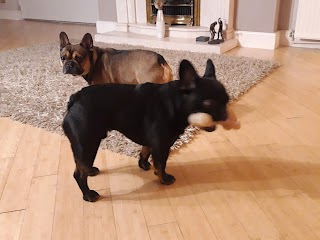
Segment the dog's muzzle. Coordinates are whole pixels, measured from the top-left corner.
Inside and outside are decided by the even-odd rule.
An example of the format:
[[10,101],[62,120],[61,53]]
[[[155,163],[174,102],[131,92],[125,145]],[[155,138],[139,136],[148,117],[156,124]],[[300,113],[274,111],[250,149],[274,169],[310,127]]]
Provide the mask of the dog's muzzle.
[[72,61],[68,61],[64,64],[63,68],[63,72],[64,74],[81,75],[83,71],[82,69],[76,62]]

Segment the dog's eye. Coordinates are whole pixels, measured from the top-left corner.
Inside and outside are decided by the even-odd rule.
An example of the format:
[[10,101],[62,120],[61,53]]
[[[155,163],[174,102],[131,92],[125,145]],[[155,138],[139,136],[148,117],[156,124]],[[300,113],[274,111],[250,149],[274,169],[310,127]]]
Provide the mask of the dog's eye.
[[206,107],[213,107],[215,105],[215,101],[211,99],[206,99],[208,100],[203,101],[203,105]]
[[81,61],[82,63],[83,58],[79,56],[77,56],[76,55],[75,60],[80,63]]
[[61,59],[63,61],[67,60],[66,59],[66,56],[62,56]]

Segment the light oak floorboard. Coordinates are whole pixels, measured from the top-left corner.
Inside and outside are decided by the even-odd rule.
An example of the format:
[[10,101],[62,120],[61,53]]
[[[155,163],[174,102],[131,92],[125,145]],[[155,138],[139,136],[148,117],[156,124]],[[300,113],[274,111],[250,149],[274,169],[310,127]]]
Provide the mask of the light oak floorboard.
[[58,172],[60,152],[61,137],[60,135],[49,132],[44,131],[42,134],[41,139],[41,144],[39,150],[37,161],[35,167],[35,171],[34,176],[38,177],[41,176],[53,175],[57,175]]
[[134,179],[137,189],[145,218],[148,226],[150,226],[168,223],[175,222],[176,220],[171,206],[167,195],[165,191],[165,186],[159,184],[158,176],[157,178],[153,172],[153,165],[149,171],[145,171],[139,168],[137,159],[132,158],[131,163],[132,172],[134,176]]
[[20,210],[22,211],[17,211],[5,213],[1,213],[0,216],[0,227],[1,225],[0,232],[0,239],[11,240],[18,240],[20,235],[21,227],[23,221],[24,215],[24,210]]
[[0,152],[0,158],[14,158],[22,135],[25,127],[26,126],[20,123],[11,121],[7,119],[9,121],[7,125],[4,121],[5,126],[3,132],[1,133],[0,140],[1,151]]
[[27,240],[31,239],[36,240],[40,240],[51,239],[52,227],[54,213],[56,192],[57,180],[57,175],[52,175],[50,176],[38,177],[33,179],[30,191],[30,194],[27,207],[25,213],[25,215],[20,236],[20,240],[24,239]]
[[13,160],[13,158],[1,158],[0,161],[0,198],[1,200],[2,193],[4,189],[6,183],[10,170]]
[[151,240],[160,240],[164,239],[171,240],[182,240],[184,239],[179,227],[179,225],[175,222],[171,223],[169,223],[151,226],[149,227],[150,237],[151,235]]
[[118,239],[150,239],[146,221],[141,204],[139,196],[132,172],[130,162],[130,157],[124,156],[107,151],[106,158],[107,156],[107,166],[109,170],[109,180],[114,216]]
[[0,212],[4,212],[25,209],[26,207],[29,195],[31,183],[34,172],[34,168],[37,158],[41,137],[41,132],[44,130],[30,126],[26,126],[22,136],[16,153],[11,168],[7,181],[0,200]]
[[75,239],[84,240],[84,236],[83,232],[84,226],[84,203],[81,192],[76,182],[73,177],[73,174],[75,166],[71,149],[69,141],[65,138],[62,139],[61,144],[60,162],[59,166],[55,204],[54,221],[53,220],[52,240],[62,240]]

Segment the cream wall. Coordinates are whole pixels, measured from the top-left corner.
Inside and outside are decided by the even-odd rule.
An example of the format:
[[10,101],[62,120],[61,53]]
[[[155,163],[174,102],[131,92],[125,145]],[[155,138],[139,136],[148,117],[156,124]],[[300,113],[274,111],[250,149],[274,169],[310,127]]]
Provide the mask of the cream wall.
[[[98,10],[99,11],[94,11],[90,8],[85,7],[90,15],[90,17],[85,17],[85,21],[93,22],[95,20],[94,19],[106,21],[112,21],[116,22],[117,18],[116,9],[116,0],[97,0],[97,4],[96,1],[89,0],[91,1],[90,6],[98,4]],[[0,10],[21,11],[19,3],[20,0],[6,0],[6,2],[4,3],[0,3]],[[69,18],[65,16],[64,17],[65,13],[62,13],[63,15],[60,20],[63,21],[80,21],[81,23],[81,18],[77,18],[77,16],[72,17],[72,16]],[[83,15],[83,11],[80,11],[81,9],[81,5],[86,6],[82,4],[77,0],[78,4],[79,11]],[[57,16],[56,18],[51,20],[59,20],[59,15],[57,12]],[[32,9],[28,9],[28,12],[32,11]],[[65,4],[69,6],[69,2]],[[73,14],[77,14],[76,10]],[[43,19],[47,19],[44,16]],[[0,13],[0,18],[1,16],[1,11]],[[61,3],[57,3],[60,4],[61,6]],[[67,14],[70,14],[70,10],[69,13]],[[39,17],[41,18],[40,14]],[[33,2],[35,1],[30,1]]]
[[294,29],[297,14],[297,10],[298,0],[236,0],[235,21],[235,25],[237,30],[249,31],[264,32],[274,32],[278,30],[285,30]]
[[99,12],[99,20],[105,21],[109,21],[116,22],[117,20],[117,19],[116,0],[98,0]]
[[236,14],[235,21],[236,30],[244,31],[263,32],[276,32],[278,25],[279,6],[280,0],[236,0]]
[[20,10],[19,4],[19,0],[6,0],[6,2],[4,3],[0,3],[0,10],[7,10],[16,11]]

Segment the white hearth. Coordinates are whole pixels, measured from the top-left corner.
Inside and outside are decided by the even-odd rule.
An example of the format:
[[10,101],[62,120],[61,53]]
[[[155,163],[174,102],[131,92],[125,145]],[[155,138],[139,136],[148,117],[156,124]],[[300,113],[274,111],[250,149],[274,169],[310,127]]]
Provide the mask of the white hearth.
[[[234,18],[234,0],[200,0],[200,26],[166,26],[166,31],[165,38],[159,39],[156,36],[155,24],[147,23],[147,19],[146,0],[117,0],[117,22],[113,22],[97,21],[97,33],[94,41],[110,43],[122,43],[134,45],[141,45],[153,48],[161,48],[202,52],[223,53],[237,46],[238,42],[234,37],[234,30],[233,26]],[[211,23],[218,20],[218,17],[222,19],[224,23],[225,42],[217,45],[211,45],[206,42],[196,42],[196,37],[201,36],[210,36],[209,28]]]

